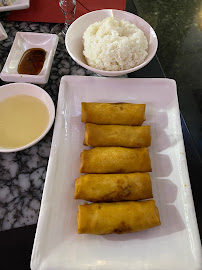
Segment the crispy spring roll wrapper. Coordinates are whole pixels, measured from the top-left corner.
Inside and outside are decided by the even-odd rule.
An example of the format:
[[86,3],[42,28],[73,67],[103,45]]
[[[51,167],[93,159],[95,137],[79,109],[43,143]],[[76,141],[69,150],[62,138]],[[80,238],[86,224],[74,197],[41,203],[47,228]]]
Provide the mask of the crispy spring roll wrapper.
[[145,201],[136,201],[138,202],[130,201],[124,202],[102,203],[95,203],[83,205],[78,205],[77,222],[77,228],[79,234],[94,234],[98,235],[103,234],[120,234],[139,231],[145,230],[153,227],[161,225],[159,213],[154,200],[149,200]]
[[135,126],[113,125],[99,125],[90,123],[86,123],[85,126],[85,130],[84,145],[87,145],[92,147],[103,146],[115,146],[130,147],[134,148],[139,147],[147,147],[151,145],[151,143],[150,126]]
[[153,198],[151,181],[150,177],[148,173],[133,173],[129,174],[93,174],[83,175],[75,179],[75,190],[74,199],[81,199],[93,202],[101,202],[124,201],[130,201],[136,200]]
[[86,123],[105,124],[111,124],[132,125],[142,125],[142,124],[145,120],[145,104],[120,103],[90,103],[82,102],[82,110],[81,121]]
[[149,153],[147,148],[135,148],[113,147],[95,147],[94,149],[88,150],[84,150],[81,154],[81,160],[80,173],[97,173],[101,174],[106,173],[123,173],[144,172],[148,172],[152,171],[150,158]]

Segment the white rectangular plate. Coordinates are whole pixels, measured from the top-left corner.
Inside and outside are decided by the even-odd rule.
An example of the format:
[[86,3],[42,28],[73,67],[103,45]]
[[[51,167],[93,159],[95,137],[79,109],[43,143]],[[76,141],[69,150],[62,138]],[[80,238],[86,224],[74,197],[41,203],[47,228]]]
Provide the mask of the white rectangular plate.
[[15,10],[19,10],[26,9],[30,7],[30,0],[15,0],[13,3],[13,4],[6,6],[4,6],[0,7],[0,12],[9,11]]
[[[49,162],[40,213],[30,266],[34,270],[67,270],[81,269],[130,270],[134,269],[143,270],[166,270],[182,270],[201,269],[201,247],[189,179],[180,121],[177,93],[175,81],[167,79],[147,79],[64,76],[61,80],[55,126]],[[152,145],[149,149],[153,171],[151,175],[154,198],[159,209],[162,226],[145,231],[120,235],[78,235],[76,218],[78,205],[84,202],[74,199],[74,179],[79,176],[80,154],[84,148],[83,144],[84,132],[84,123],[81,123],[81,101],[88,102],[119,102],[146,103],[146,118],[145,125],[151,125]]]

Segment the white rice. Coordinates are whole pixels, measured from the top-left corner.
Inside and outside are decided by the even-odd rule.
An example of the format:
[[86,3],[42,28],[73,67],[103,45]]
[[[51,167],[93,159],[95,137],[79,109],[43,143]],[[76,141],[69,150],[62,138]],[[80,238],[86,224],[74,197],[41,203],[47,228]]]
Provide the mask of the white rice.
[[147,52],[148,48],[148,42],[142,30],[141,30],[135,25],[125,20],[117,21],[114,18],[110,17],[102,21],[90,25],[83,34],[84,49],[83,53],[85,57],[88,64],[93,67],[102,70],[113,71],[124,70],[132,68],[142,63],[148,54]]

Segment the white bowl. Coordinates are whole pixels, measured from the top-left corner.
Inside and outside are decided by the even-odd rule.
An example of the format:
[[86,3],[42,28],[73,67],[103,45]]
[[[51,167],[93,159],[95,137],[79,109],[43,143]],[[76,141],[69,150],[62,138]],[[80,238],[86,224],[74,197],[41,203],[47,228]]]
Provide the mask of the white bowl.
[[[140,69],[146,65],[151,61],[155,54],[158,46],[158,42],[156,34],[152,27],[145,21],[141,18],[131,13],[119,10],[103,9],[105,10],[99,10],[88,13],[80,17],[72,23],[68,30],[66,34],[65,41],[66,46],[67,50],[70,55],[77,63],[83,67],[96,73],[105,76],[118,76],[127,74]],[[125,70],[119,71],[106,71],[97,69],[92,67],[88,65],[83,54],[83,36],[84,32],[90,24],[92,24],[96,22],[101,21],[108,17],[112,17],[112,12],[113,10],[113,15],[116,20],[119,20],[123,19],[130,22],[135,24],[139,28],[143,31],[149,43],[148,54],[146,58],[143,63],[133,68]]]
[[44,132],[35,140],[24,146],[16,148],[4,148],[0,146],[0,152],[16,152],[22,150],[23,150],[32,146],[41,140],[47,133],[50,129],[53,123],[55,116],[55,107],[53,102],[51,98],[47,92],[38,86],[32,84],[24,83],[11,83],[13,84],[8,84],[0,87],[0,102],[12,96],[20,95],[24,94],[32,96],[37,98],[43,102],[47,108],[49,113],[49,122]]
[[[52,64],[58,42],[58,36],[54,34],[33,33],[31,32],[17,32],[14,42],[10,51],[7,59],[0,76],[3,81],[10,82],[26,82],[40,84],[44,84],[48,82],[49,77]],[[38,75],[34,75],[20,74],[17,71],[18,65],[23,54],[26,51],[31,48],[43,48],[46,52],[46,56],[45,61],[43,67],[41,71]]]

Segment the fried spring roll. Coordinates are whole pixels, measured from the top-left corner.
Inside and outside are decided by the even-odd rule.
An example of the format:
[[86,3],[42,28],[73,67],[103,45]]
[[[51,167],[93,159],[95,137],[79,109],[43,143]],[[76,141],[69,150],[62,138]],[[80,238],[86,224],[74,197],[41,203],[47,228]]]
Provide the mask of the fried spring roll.
[[79,234],[112,234],[110,233],[120,234],[134,232],[148,229],[157,226],[161,224],[158,210],[156,206],[154,200],[149,200],[145,201],[140,201],[136,202],[132,201],[124,202],[102,203],[95,203],[83,205],[78,205],[77,222],[77,228]]
[[112,146],[133,147],[131,148],[140,147],[147,147],[151,145],[151,143],[150,126],[135,126],[113,125],[100,125],[88,123],[86,123],[85,126],[85,130],[84,145],[87,145],[92,147],[101,146]]
[[81,199],[93,202],[101,202],[120,201],[124,201],[146,199],[153,198],[151,181],[150,177],[148,173],[133,173],[129,174],[93,174],[83,175],[75,179],[75,190],[74,199]]
[[151,163],[148,150],[147,148],[135,148],[113,147],[95,147],[94,149],[88,150],[84,150],[81,154],[81,161],[80,172],[83,173],[123,173],[144,172],[148,172],[152,171],[151,167]]
[[145,120],[145,104],[141,104],[121,103],[90,103],[82,102],[82,112],[81,121],[86,123],[105,124],[111,124],[132,125],[142,125],[142,124]]

